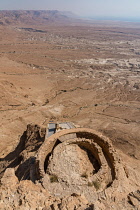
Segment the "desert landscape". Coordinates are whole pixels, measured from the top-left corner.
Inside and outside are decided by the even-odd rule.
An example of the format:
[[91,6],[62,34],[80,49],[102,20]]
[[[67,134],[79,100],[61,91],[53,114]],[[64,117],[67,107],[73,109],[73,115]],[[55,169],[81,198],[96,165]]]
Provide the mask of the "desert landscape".
[[[1,188],[0,193],[1,199],[0,203],[1,209],[68,209],[72,210],[77,209],[139,209],[140,205],[140,88],[140,23],[112,21],[94,21],[78,19],[70,13],[63,13],[56,11],[0,11],[0,116],[1,120],[0,139],[0,166]],[[85,128],[93,130],[107,138],[112,151],[120,158],[117,163],[118,170],[120,170],[117,183],[120,188],[115,193],[113,198],[111,198],[112,191],[103,189],[101,194],[93,199],[88,197],[91,192],[79,194],[68,194],[58,197],[52,193],[48,194],[52,187],[42,187],[40,182],[34,183],[25,177],[20,178],[20,164],[32,156],[34,156],[45,140],[46,129],[50,121],[55,123],[66,122],[72,122],[78,128]],[[57,158],[59,151],[65,148],[66,152],[70,150],[74,152],[68,153],[68,161],[71,159],[69,154],[77,158],[79,153],[82,162],[88,160],[87,155],[75,146],[66,146],[65,144],[56,148],[55,156],[50,165],[49,171],[54,170],[52,164],[56,164]],[[26,131],[24,146],[18,150],[17,149]],[[43,133],[37,141],[37,133],[41,130]],[[28,187],[29,193],[28,198],[25,199]],[[22,158],[16,162],[16,158],[23,155]],[[9,196],[14,195],[13,190],[15,193],[15,199]],[[77,168],[82,163],[77,162]],[[60,172],[62,166],[58,164]],[[87,142],[90,143],[89,136]],[[88,170],[92,170],[87,168],[82,170]]]

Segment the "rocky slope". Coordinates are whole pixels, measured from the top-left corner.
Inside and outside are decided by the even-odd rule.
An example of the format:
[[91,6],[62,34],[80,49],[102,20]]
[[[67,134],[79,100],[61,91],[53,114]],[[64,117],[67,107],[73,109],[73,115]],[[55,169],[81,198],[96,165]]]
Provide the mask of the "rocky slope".
[[19,10],[5,11],[7,10],[1,10],[0,13],[0,25],[5,25],[22,24],[31,24],[35,25],[40,23],[41,24],[46,24],[56,22],[54,23],[61,22],[65,22],[71,20],[69,19],[75,17],[72,13],[68,12],[60,12],[56,10]]
[[[49,209],[61,210],[69,209],[86,210],[121,209],[139,209],[140,195],[138,180],[139,178],[132,173],[132,169],[127,167],[126,163],[122,162],[113,148],[109,139],[98,133],[90,129],[80,128],[61,131],[45,139],[45,129],[35,125],[28,125],[26,130],[23,134],[15,150],[2,159],[0,163],[1,186],[0,197],[0,208],[5,210],[10,209]],[[48,157],[48,150],[51,151],[50,146],[53,148],[51,153],[49,153],[49,158],[47,163],[46,159],[42,170],[42,164],[43,158]],[[44,167],[46,168],[44,172]]]
[[[53,12],[43,12],[34,14],[34,12],[20,11],[16,17],[15,13],[4,11],[1,17],[0,32],[0,116],[1,120],[0,125],[0,146],[1,188],[0,190],[1,200],[0,204],[2,209],[29,209],[33,208],[41,209],[45,208],[58,209],[74,209],[78,208],[85,209],[93,209],[93,204],[95,209],[138,209],[139,202],[140,158],[140,117],[139,113],[140,107],[140,33],[140,29],[139,24],[135,24],[127,23],[123,24],[117,23],[110,24],[80,22],[64,22],[65,17],[62,17],[57,11]],[[71,195],[67,192],[74,189],[73,184],[69,190],[67,184],[67,180],[77,185],[81,183],[86,185],[84,189],[89,190],[88,183],[88,179],[92,179],[91,175],[91,171],[98,171],[98,166],[94,158],[92,158],[92,166],[87,152],[76,145],[58,144],[51,156],[49,165],[46,176],[43,174],[45,186],[49,183],[47,177],[55,172],[59,176],[62,166],[65,173],[59,177],[60,183],[60,194],[63,194],[62,187],[66,188],[67,196],[56,199],[55,193],[58,183],[53,183],[53,187],[48,188],[51,193],[35,180],[24,180],[29,178],[29,167],[32,162],[34,163],[34,157],[38,152],[44,143],[45,130],[49,121],[54,121],[63,122],[70,121],[82,127],[90,128],[102,133],[110,139],[121,160],[120,167],[124,173],[116,191],[108,194],[109,189],[99,197],[91,196],[98,199],[92,200],[88,200],[87,196],[84,198],[81,185],[76,187],[77,192]],[[70,171],[71,169],[69,162],[73,162],[74,176],[69,178],[66,168]],[[38,124],[38,126],[33,126],[29,125],[26,131],[27,124]],[[97,192],[92,184],[92,193]],[[79,155],[81,160],[75,161]],[[50,19],[43,19],[43,17],[47,18],[50,14]],[[89,174],[83,174],[86,169]],[[56,164],[57,158],[61,161]],[[79,140],[76,136],[75,143]],[[78,194],[78,188],[82,190]],[[62,18],[61,23],[55,19],[59,20]],[[78,165],[81,169],[76,169]],[[36,193],[32,192],[34,188]]]

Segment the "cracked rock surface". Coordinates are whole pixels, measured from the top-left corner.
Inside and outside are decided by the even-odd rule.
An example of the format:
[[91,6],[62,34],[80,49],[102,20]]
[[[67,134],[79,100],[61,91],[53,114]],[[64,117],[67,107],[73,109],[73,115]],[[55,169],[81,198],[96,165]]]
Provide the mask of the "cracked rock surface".
[[[62,209],[82,209],[119,209],[139,209],[140,169],[140,64],[140,27],[138,23],[108,22],[87,21],[70,19],[65,17],[57,11],[51,11],[47,12],[39,11],[0,11],[0,137],[0,209],[34,209],[49,209],[53,210]],[[70,139],[53,139],[46,148],[45,138],[46,128],[50,121],[61,122],[72,122],[82,128],[93,129],[110,139],[109,144],[107,142],[102,146],[97,139],[78,135]],[[62,140],[70,140],[69,144],[64,144]],[[65,187],[67,196],[63,191]],[[119,158],[115,159],[117,153]],[[59,184],[59,193],[57,190]]]

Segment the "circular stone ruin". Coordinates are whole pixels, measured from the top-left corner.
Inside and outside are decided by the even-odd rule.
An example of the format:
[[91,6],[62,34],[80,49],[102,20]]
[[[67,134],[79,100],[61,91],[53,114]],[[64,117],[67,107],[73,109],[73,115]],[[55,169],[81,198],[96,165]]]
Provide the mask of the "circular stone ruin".
[[96,200],[97,194],[110,187],[115,187],[118,185],[115,183],[118,179],[119,173],[119,169],[118,164],[119,160],[113,147],[109,139],[101,134],[91,129],[83,128],[73,128],[60,131],[47,138],[39,150],[37,160],[38,158],[39,169],[42,185],[53,195],[61,198],[74,194],[83,194],[91,201]]

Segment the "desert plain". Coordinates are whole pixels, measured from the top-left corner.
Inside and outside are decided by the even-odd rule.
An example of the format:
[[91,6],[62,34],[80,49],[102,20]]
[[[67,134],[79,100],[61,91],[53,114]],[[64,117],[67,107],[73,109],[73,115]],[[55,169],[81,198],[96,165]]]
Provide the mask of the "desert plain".
[[2,15],[0,21],[0,120],[0,156],[1,160],[16,148],[20,138],[25,130],[28,124],[36,124],[45,128],[49,121],[62,122],[71,122],[81,127],[91,128],[102,133],[109,138],[120,157],[126,166],[130,177],[131,183],[137,191],[140,186],[140,24],[136,23],[113,21],[93,21],[70,18],[63,16],[54,16],[54,14],[49,18],[43,19],[39,14],[35,22],[36,14],[21,14],[25,18],[16,17],[16,19],[9,15],[6,20]]

